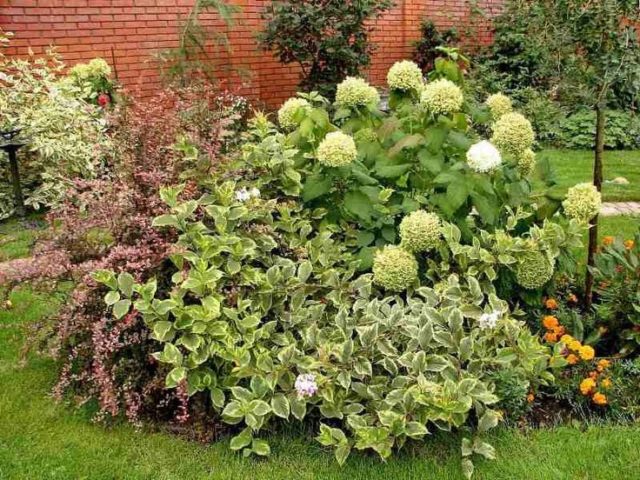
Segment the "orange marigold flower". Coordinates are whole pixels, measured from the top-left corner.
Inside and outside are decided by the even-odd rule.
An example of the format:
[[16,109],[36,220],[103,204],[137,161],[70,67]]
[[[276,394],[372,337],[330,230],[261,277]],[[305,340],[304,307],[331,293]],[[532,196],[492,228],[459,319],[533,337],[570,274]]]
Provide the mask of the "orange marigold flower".
[[549,342],[550,343],[554,343],[558,341],[558,339],[557,335],[552,332],[547,332],[544,336],[545,341]]
[[578,364],[579,358],[574,354],[569,354],[566,358],[567,362],[571,365],[575,365],[577,362]]
[[624,245],[627,250],[631,250],[635,245],[635,242],[632,240],[626,240],[624,243]]
[[577,303],[578,301],[578,299],[576,295],[574,294],[570,294],[568,297],[568,301],[572,303]]
[[615,237],[611,236],[605,236],[603,239],[602,243],[607,246],[613,244],[615,240]]
[[574,351],[579,351],[579,350],[582,346],[581,342],[577,340],[574,339],[567,344],[568,348]]
[[585,346],[580,347],[578,351],[580,356],[583,360],[591,360],[593,359],[595,355],[595,351],[592,347],[588,345],[583,345]]
[[551,329],[553,333],[554,333],[559,337],[563,336],[565,334],[565,330],[564,326],[558,325],[560,326],[555,327]]
[[606,405],[607,403],[607,396],[599,392],[595,392],[592,398],[592,401],[597,405]]
[[595,388],[596,384],[595,380],[591,378],[585,378],[580,384],[580,390],[583,395],[587,395],[591,393],[591,391]]
[[544,317],[542,322],[544,327],[548,330],[558,327],[559,323],[557,318],[554,316],[548,315]]
[[611,365],[611,362],[609,360],[605,359],[600,359],[602,360],[599,360],[597,365],[603,369],[603,370],[607,368]]
[[608,389],[611,388],[612,384],[612,381],[608,378],[606,378],[602,380],[601,385],[604,389]]
[[545,301],[545,307],[549,309],[554,310],[558,308],[558,304],[556,300],[552,298],[550,298]]
[[533,393],[529,393],[527,396],[527,402],[529,403],[533,403],[535,399],[535,395]]

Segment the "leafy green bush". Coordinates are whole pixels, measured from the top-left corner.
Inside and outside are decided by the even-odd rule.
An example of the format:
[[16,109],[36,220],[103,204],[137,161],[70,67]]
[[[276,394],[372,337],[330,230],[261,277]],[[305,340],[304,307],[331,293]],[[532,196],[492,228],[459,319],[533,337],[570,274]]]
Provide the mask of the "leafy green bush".
[[369,41],[369,34],[372,27],[367,23],[378,17],[393,5],[393,0],[308,0],[304,2],[293,0],[285,0],[271,3],[262,14],[266,22],[264,31],[260,35],[260,42],[266,50],[272,50],[279,61],[285,64],[295,63],[301,67],[302,75],[300,86],[305,91],[315,90],[325,94],[334,94],[336,84],[350,75],[358,75],[361,69],[369,65],[373,46]]
[[453,28],[440,32],[432,20],[426,19],[421,19],[420,28],[420,39],[413,43],[414,48],[413,59],[423,71],[428,71],[433,70],[435,59],[443,55],[436,49],[439,47],[444,47],[455,43],[460,39],[457,30]]
[[603,250],[597,254],[594,269],[596,299],[595,307],[598,324],[604,327],[606,332],[603,338],[607,351],[627,355],[633,352],[637,352],[640,345],[640,232],[632,239],[614,239],[610,237],[606,237]]
[[[26,205],[35,209],[56,204],[61,198],[68,180],[75,177],[89,178],[95,175],[98,161],[107,150],[108,142],[105,132],[106,123],[98,109],[82,100],[83,91],[66,81],[61,81],[64,65],[54,52],[50,52],[45,56],[40,58],[33,56],[23,59],[0,57],[0,129],[22,128],[21,137],[28,141],[28,146],[20,151],[19,164]],[[0,169],[0,218],[9,217],[13,212],[13,197],[7,179],[6,162],[1,162]]]
[[547,145],[552,144],[557,145],[562,142],[561,138],[562,132],[562,126],[566,119],[566,109],[548,93],[542,90],[538,90],[531,88],[524,88],[514,93],[514,99],[516,104],[532,123],[537,135],[537,139],[540,144]]
[[[609,149],[635,149],[640,147],[640,120],[635,114],[622,111],[606,111],[605,140],[605,147]],[[595,135],[596,131],[595,122],[595,112],[590,110],[580,110],[560,122],[559,127],[559,144],[565,148],[576,149],[592,149],[595,144]]]

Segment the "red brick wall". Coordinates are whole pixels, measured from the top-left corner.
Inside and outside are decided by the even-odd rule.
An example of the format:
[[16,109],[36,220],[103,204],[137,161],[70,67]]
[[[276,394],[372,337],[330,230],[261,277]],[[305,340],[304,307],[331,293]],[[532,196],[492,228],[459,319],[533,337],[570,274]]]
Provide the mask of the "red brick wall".
[[[112,47],[119,80],[126,86],[147,93],[157,88],[159,81],[157,63],[153,53],[176,46],[180,22],[190,10],[195,0],[0,0],[0,27],[15,34],[8,54],[24,55],[29,48],[38,53],[55,44],[67,63],[72,64],[102,56],[112,65]],[[236,25],[229,29],[213,15],[203,16],[203,23],[224,29],[230,39],[232,52],[221,54],[220,63],[250,72],[249,78],[241,79],[235,75],[229,81],[233,87],[240,85],[241,93],[255,99],[260,99],[273,106],[294,93],[299,77],[299,70],[293,66],[282,66],[269,54],[261,51],[256,47],[255,35],[261,28],[260,13],[269,0],[232,0],[243,10]],[[431,18],[441,27],[456,26],[462,33],[469,24],[471,3],[467,0],[396,0],[396,7],[376,22],[372,39],[378,46],[369,72],[364,73],[373,83],[383,85],[387,68],[397,60],[411,57],[411,42],[419,37],[419,20],[423,15]],[[468,41],[473,44],[489,42],[490,35],[487,23],[483,22]],[[478,5],[491,15],[495,14],[503,0],[480,0]]]

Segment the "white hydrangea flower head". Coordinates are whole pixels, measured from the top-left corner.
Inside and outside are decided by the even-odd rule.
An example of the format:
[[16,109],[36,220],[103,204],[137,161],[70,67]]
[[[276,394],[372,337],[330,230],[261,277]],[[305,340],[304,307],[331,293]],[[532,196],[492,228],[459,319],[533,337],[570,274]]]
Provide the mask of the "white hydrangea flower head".
[[433,249],[437,247],[441,240],[441,221],[437,214],[421,210],[417,210],[404,217],[399,226],[399,231],[401,239],[401,246],[412,253],[425,252]]
[[583,222],[587,222],[599,213],[602,203],[602,199],[601,194],[593,184],[587,183],[582,183],[574,186],[569,189],[566,198],[563,202],[564,211],[567,216]]
[[532,147],[535,139],[534,131],[530,122],[521,114],[516,112],[512,112],[503,115],[493,124],[493,135],[491,139],[492,143],[502,151],[518,156],[522,152]]
[[318,390],[318,386],[314,374],[301,374],[297,376],[294,386],[297,393],[299,399],[312,396],[316,394]]
[[536,289],[541,287],[548,282],[552,278],[554,271],[553,266],[542,252],[535,250],[525,252],[520,259],[516,273],[516,280],[518,284],[527,289]]
[[502,158],[498,150],[490,141],[483,140],[471,146],[467,152],[466,156],[469,167],[476,172],[480,173],[484,173],[492,171],[499,167],[502,163]]
[[347,165],[353,162],[357,157],[357,149],[354,140],[351,136],[347,135],[340,131],[336,131],[327,134],[318,147],[317,152],[317,158],[320,163],[329,167],[339,167]]
[[420,103],[430,111],[437,115],[441,114],[444,115],[457,112],[461,109],[464,101],[464,97],[461,89],[452,81],[445,79],[441,79],[428,83],[423,87],[421,95]]
[[530,149],[526,149],[518,156],[517,167],[523,177],[527,177],[535,170],[536,164],[536,155],[534,151]]
[[295,119],[295,115],[299,109],[309,109],[311,106],[307,100],[301,98],[293,97],[284,102],[278,112],[278,120],[281,127],[287,130],[291,130],[297,127],[298,123]]
[[261,193],[258,188],[254,187],[249,190],[245,187],[243,187],[235,192],[235,199],[240,202],[245,202],[253,198],[260,198]]
[[512,102],[510,98],[505,95],[501,93],[495,93],[497,94],[490,95],[485,102],[489,109],[494,120],[497,120],[507,113],[511,113],[513,109]]
[[392,292],[401,292],[407,289],[418,277],[418,264],[413,254],[402,248],[397,246],[387,245],[381,250],[377,252],[374,258],[373,271],[373,282],[383,288]]
[[250,199],[251,195],[249,191],[247,191],[247,189],[243,187],[243,188],[235,192],[235,196],[236,200],[240,202],[244,202]]
[[420,92],[423,85],[423,75],[419,66],[415,62],[404,60],[395,63],[388,72],[387,77],[387,82],[390,88],[395,90],[406,91],[414,90]]
[[380,97],[376,88],[370,85],[364,79],[355,77],[348,77],[338,85],[336,92],[336,98],[335,102],[337,106],[342,107],[354,108],[359,106],[376,105],[380,102]]
[[500,318],[502,312],[496,311],[491,312],[493,313],[483,313],[480,317],[478,321],[479,328],[482,330],[496,328],[497,322]]

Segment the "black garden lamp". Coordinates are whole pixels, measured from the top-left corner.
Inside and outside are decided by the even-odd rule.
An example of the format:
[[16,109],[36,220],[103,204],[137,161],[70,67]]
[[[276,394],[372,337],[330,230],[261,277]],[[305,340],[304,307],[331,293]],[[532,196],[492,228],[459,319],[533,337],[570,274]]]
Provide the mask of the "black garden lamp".
[[15,206],[17,216],[25,216],[25,209],[21,186],[16,152],[22,147],[27,144],[16,138],[22,129],[18,128],[13,128],[8,130],[0,130],[0,150],[7,152],[9,159],[11,180],[13,188]]

